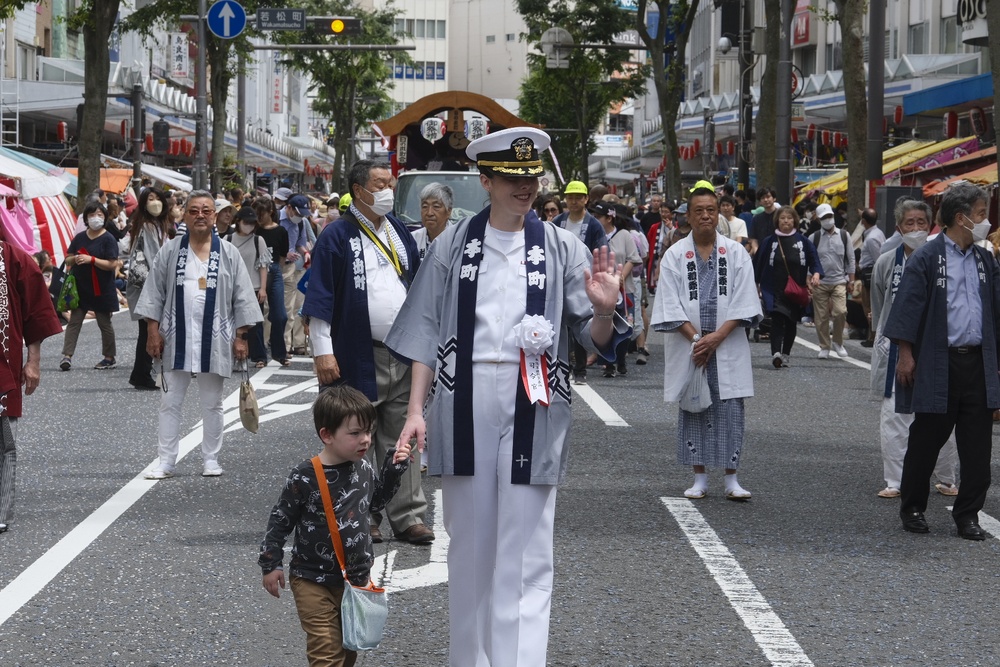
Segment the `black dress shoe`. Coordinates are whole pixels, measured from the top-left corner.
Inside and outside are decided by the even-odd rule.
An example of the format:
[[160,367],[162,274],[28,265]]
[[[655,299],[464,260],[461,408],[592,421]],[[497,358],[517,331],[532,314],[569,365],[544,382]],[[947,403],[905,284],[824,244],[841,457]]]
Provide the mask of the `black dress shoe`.
[[976,541],[982,541],[986,539],[987,533],[981,528],[979,524],[974,521],[966,521],[957,525],[958,531],[958,535],[964,539]]
[[373,544],[381,544],[384,540],[383,536],[378,525],[372,524],[370,527],[370,533],[371,539]]
[[929,528],[922,512],[907,512],[900,514],[904,530],[908,532],[919,533],[929,533]]

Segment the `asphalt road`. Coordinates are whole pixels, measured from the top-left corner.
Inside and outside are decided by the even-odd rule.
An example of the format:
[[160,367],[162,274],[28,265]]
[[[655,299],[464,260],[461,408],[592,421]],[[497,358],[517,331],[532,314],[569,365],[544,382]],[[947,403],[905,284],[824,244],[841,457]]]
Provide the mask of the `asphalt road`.
[[[747,441],[739,480],[754,496],[747,504],[723,499],[720,470],[712,473],[709,497],[697,502],[681,498],[691,474],[676,463],[676,407],[662,404],[662,360],[657,342],[648,366],[630,364],[628,376],[608,380],[592,370],[589,386],[608,406],[597,411],[577,395],[569,481],[559,490],[556,526],[556,570],[548,660],[552,667],[613,667],[806,665],[855,666],[996,665],[1000,642],[995,627],[1000,541],[970,542],[957,538],[945,497],[933,493],[928,511],[930,535],[904,534],[897,519],[898,502],[875,497],[882,485],[876,404],[868,398],[868,351],[849,341],[852,362],[816,359],[813,331],[801,327],[790,370],[772,370],[766,343],[753,345],[756,396],[747,403]],[[223,445],[221,478],[201,478],[197,436],[183,441],[178,477],[159,482],[141,480],[141,472],[154,462],[158,393],[136,391],[126,384],[137,330],[125,313],[115,317],[120,367],[108,372],[89,369],[100,358],[98,328],[85,323],[72,372],[58,372],[61,336],[43,344],[42,382],[19,425],[17,516],[10,532],[0,536],[0,665],[164,665],[304,666],[304,640],[289,591],[276,601],[264,592],[255,558],[267,517],[290,467],[319,450],[308,409],[316,391],[308,360],[255,373],[266,420],[256,436],[234,424]],[[392,543],[380,545],[376,573],[389,572],[391,616],[382,648],[361,657],[358,664],[428,667],[447,664],[446,535],[431,548]],[[1000,496],[995,488],[986,501],[984,527],[1000,514]],[[184,433],[195,428],[197,412],[193,388],[185,406]],[[236,378],[225,385],[230,408],[235,406]],[[427,477],[424,490],[434,499],[439,480]],[[628,425],[609,426],[609,410]]]

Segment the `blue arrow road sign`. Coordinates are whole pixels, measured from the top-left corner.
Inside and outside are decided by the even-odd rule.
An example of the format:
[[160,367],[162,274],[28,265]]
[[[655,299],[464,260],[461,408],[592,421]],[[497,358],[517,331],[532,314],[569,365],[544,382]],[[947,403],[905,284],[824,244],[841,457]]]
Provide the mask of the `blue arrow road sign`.
[[247,19],[245,9],[238,3],[232,0],[221,0],[212,4],[207,13],[207,21],[210,31],[218,37],[226,39],[236,38],[245,28]]

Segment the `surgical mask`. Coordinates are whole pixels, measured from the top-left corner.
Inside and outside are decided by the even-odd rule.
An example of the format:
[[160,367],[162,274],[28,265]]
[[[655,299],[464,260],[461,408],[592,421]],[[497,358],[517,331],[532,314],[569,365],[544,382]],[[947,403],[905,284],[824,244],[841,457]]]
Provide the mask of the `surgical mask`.
[[904,244],[912,250],[915,250],[925,244],[928,236],[928,232],[919,230],[903,234],[902,235],[902,240]]
[[835,218],[830,217],[820,219],[820,224],[823,230],[828,231],[832,230],[835,225]]
[[255,229],[255,225],[251,223],[240,223],[239,226],[240,232],[245,235],[249,235],[253,233]]
[[156,200],[152,201],[147,201],[146,206],[146,210],[151,216],[155,217],[159,217],[162,212],[163,208],[163,202]]
[[289,219],[293,224],[298,224],[302,222],[303,218],[302,216],[296,215],[291,215],[290,214]]
[[369,206],[374,214],[380,217],[384,216],[392,210],[394,202],[394,195],[392,190],[387,188],[373,193],[365,190],[374,196],[374,202]]
[[90,229],[95,230],[102,229],[105,225],[105,219],[100,216],[93,216],[87,219],[87,223]]
[[[973,223],[973,228],[964,227],[971,231],[975,243],[976,242],[980,242],[987,238],[991,227],[991,224],[988,219],[984,219],[981,223]],[[967,221],[972,222],[972,221],[966,216]]]

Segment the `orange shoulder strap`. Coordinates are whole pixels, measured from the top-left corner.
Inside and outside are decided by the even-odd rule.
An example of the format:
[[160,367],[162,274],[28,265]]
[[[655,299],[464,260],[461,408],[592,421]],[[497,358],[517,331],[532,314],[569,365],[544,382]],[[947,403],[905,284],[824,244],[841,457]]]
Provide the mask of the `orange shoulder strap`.
[[324,512],[333,544],[338,560],[338,561],[346,580],[346,562],[342,540],[339,533],[332,501],[322,464],[318,455],[311,459],[322,498],[324,508]]

